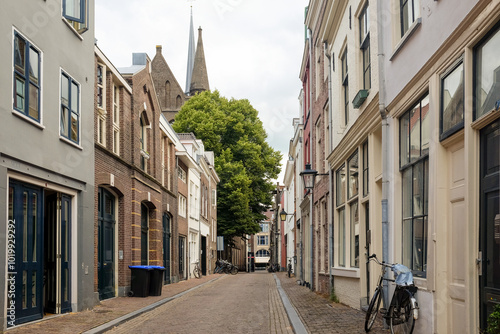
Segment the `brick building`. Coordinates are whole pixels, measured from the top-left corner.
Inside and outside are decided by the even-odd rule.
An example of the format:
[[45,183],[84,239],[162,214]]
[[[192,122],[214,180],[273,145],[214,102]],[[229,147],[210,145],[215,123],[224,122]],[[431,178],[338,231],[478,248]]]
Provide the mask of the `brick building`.
[[150,72],[150,61],[146,54],[134,54],[132,67],[117,70],[96,46],[95,120],[96,174],[95,239],[96,247],[95,264],[96,270],[94,282],[95,288],[101,299],[128,294],[130,285],[130,272],[129,265],[160,265],[165,267],[165,283],[175,280],[178,275],[175,257],[177,250],[171,247],[171,239],[176,239],[177,231],[175,221],[177,214],[177,182],[173,175],[175,169],[174,132],[159,128],[161,114]]

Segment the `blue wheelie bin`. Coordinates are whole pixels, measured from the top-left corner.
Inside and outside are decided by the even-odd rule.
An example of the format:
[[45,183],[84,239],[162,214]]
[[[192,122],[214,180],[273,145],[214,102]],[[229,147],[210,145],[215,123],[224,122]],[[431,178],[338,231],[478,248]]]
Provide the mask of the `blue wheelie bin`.
[[149,266],[128,266],[131,270],[131,291],[129,292],[129,296],[140,297],[146,297],[149,295],[150,287],[150,273],[153,269]]
[[150,275],[149,296],[161,296],[162,289],[163,283],[163,274],[165,270],[165,268],[161,266],[150,266],[151,270]]

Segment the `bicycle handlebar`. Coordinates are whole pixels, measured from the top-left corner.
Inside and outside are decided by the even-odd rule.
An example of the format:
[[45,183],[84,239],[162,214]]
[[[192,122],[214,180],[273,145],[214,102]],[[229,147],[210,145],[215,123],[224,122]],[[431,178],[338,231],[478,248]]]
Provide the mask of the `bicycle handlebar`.
[[383,261],[381,262],[379,261],[376,254],[373,254],[368,257],[367,263],[368,265],[369,261],[373,259],[377,264],[387,267],[391,267],[394,265],[392,264],[388,264]]

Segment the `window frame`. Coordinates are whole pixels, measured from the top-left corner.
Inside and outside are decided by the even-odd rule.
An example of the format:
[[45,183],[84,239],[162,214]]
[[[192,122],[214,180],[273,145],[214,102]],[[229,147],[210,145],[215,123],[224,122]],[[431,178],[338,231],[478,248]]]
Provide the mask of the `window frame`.
[[[428,201],[429,195],[428,191],[429,175],[429,149],[423,150],[424,143],[422,133],[422,109],[423,101],[428,100],[429,108],[427,112],[430,113],[430,102],[429,93],[427,92],[420,97],[416,103],[399,117],[399,153],[401,180],[401,190],[402,194],[401,199],[401,249],[402,263],[412,270],[413,274],[417,277],[427,278],[428,235],[428,226],[429,222],[428,207]],[[402,163],[402,147],[403,119],[406,115],[410,116],[417,106],[419,106],[419,134],[419,139],[420,155],[412,160],[411,154],[409,154],[407,163]],[[415,269],[415,256],[413,253],[415,234],[415,227],[420,219],[422,221],[423,237],[422,258],[421,270]],[[422,170],[423,180],[421,181],[422,187],[422,194],[418,193],[423,197],[422,201],[422,212],[416,214],[414,210],[415,186],[415,170],[422,164]],[[405,184],[405,173],[411,171],[409,187],[409,195],[410,201],[406,203],[405,199]],[[411,245],[405,247],[405,241],[408,237],[405,231],[406,222],[409,222]],[[408,133],[407,144],[409,149],[411,146],[411,132],[404,131]],[[408,210],[407,204],[411,206],[409,216],[404,212]],[[405,254],[412,254],[407,263]],[[411,121],[409,121],[407,126],[411,126]]]
[[66,19],[83,24],[86,22],[87,12],[86,13],[87,4],[87,0],[80,0],[80,10],[81,16],[80,18],[67,14],[67,2],[72,0],[63,0],[62,3],[63,11],[63,15]]
[[[465,96],[465,67],[463,55],[440,77],[440,112],[439,124],[440,136],[440,142],[447,138],[464,128],[465,106],[464,100]],[[462,78],[461,76],[462,84],[462,120],[449,128],[445,130],[443,129],[444,125],[444,91],[445,85],[444,83],[447,78],[457,70],[461,65],[462,69]]]
[[[410,29],[412,25],[420,16],[419,4],[419,0],[400,0],[399,12],[400,16],[400,27],[401,37],[403,37]],[[407,25],[405,28],[404,13],[405,12],[404,7],[406,5],[411,6],[411,12],[412,18],[408,17],[408,20]],[[410,13],[410,11],[407,12]]]
[[[42,51],[34,44],[22,34],[18,31],[14,29],[13,32],[13,41],[12,39],[13,48],[12,52],[13,56],[12,62],[13,68],[13,80],[12,93],[13,100],[12,106],[14,111],[19,113],[31,120],[41,124],[42,114],[42,107],[41,103],[42,97]],[[16,38],[22,39],[25,45],[24,50],[24,74],[19,70],[16,64]],[[30,115],[30,88],[32,84],[38,90],[37,103],[37,109],[38,117],[36,118]],[[37,75],[37,82],[33,81],[30,73],[31,65],[31,49],[38,55],[37,68],[38,72]],[[23,109],[17,107],[17,77],[24,80],[23,85],[24,85],[23,90],[24,95],[23,98]]]
[[[59,120],[60,120],[59,124],[60,128],[59,135],[66,140],[70,141],[72,143],[79,145],[80,141],[81,125],[81,116],[80,112],[81,108],[81,85],[71,76],[63,70],[61,70],[60,75],[60,98],[59,109],[60,115]],[[63,87],[62,83],[63,81],[63,77],[68,80],[68,101],[67,105],[63,105],[63,98],[62,93]],[[61,125],[63,124],[63,107],[67,107],[69,116],[66,125],[68,128],[68,132],[67,136],[63,133],[63,129]],[[77,139],[73,140],[71,135],[72,123],[72,117],[75,113],[77,117]],[[74,112],[71,107],[73,102],[72,88],[74,84],[77,88],[77,97],[76,106],[77,110],[78,111]]]
[[491,28],[489,32],[474,46],[473,51],[473,85],[473,119],[474,121],[479,119],[492,110],[486,110],[482,113],[478,115],[478,105],[477,107],[478,99],[478,95],[480,95],[475,92],[478,90],[478,50],[485,46],[496,34],[500,34],[500,21],[495,26]]
[[348,68],[347,47],[346,47],[342,54],[341,58],[342,76],[342,84],[344,95],[344,119],[345,123],[346,127],[349,122],[349,97],[348,76]]
[[362,145],[362,170],[363,176],[362,174],[363,190],[363,197],[365,197],[370,194],[369,193],[369,147],[368,138]]
[[[369,27],[370,29],[369,12],[369,6],[368,1],[361,11],[359,17],[360,39],[360,49],[362,53],[362,63],[363,89],[368,90],[371,88],[371,58],[370,51],[371,53],[370,44],[370,34]],[[366,76],[368,72],[368,83]],[[366,57],[368,58],[368,62],[366,62]]]

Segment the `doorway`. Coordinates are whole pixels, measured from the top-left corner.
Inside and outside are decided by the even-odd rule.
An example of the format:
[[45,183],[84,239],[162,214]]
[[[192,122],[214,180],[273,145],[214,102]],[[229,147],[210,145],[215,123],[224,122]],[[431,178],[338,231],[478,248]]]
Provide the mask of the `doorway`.
[[482,130],[480,137],[480,255],[481,264],[480,279],[480,298],[481,328],[485,330],[487,323],[487,317],[492,312],[495,305],[500,303],[500,120],[497,120]]
[[179,279],[182,280],[186,279],[185,272],[185,243],[186,237],[183,236],[179,236],[179,257],[178,261],[179,265]]
[[115,297],[115,251],[115,228],[116,220],[115,207],[116,199],[110,192],[103,188],[99,188],[98,191],[98,261],[98,287],[99,299],[102,300]]
[[164,284],[171,284],[170,270],[171,256],[170,251],[171,249],[170,244],[171,236],[170,221],[171,219],[168,213],[164,213],[163,216],[163,265],[165,269],[164,274]]
[[70,242],[71,228],[71,196],[12,179],[9,183],[8,214],[9,220],[15,228],[11,232],[15,241],[14,265],[8,267],[8,278],[14,282],[14,293],[7,296],[9,305],[15,305],[15,319],[8,323],[9,327],[39,319],[46,313],[59,314],[71,311],[71,293],[70,266],[71,246]]
[[207,241],[205,236],[201,236],[201,252],[200,250],[201,256],[200,260],[202,275],[207,275],[207,256],[206,252],[207,246]]

